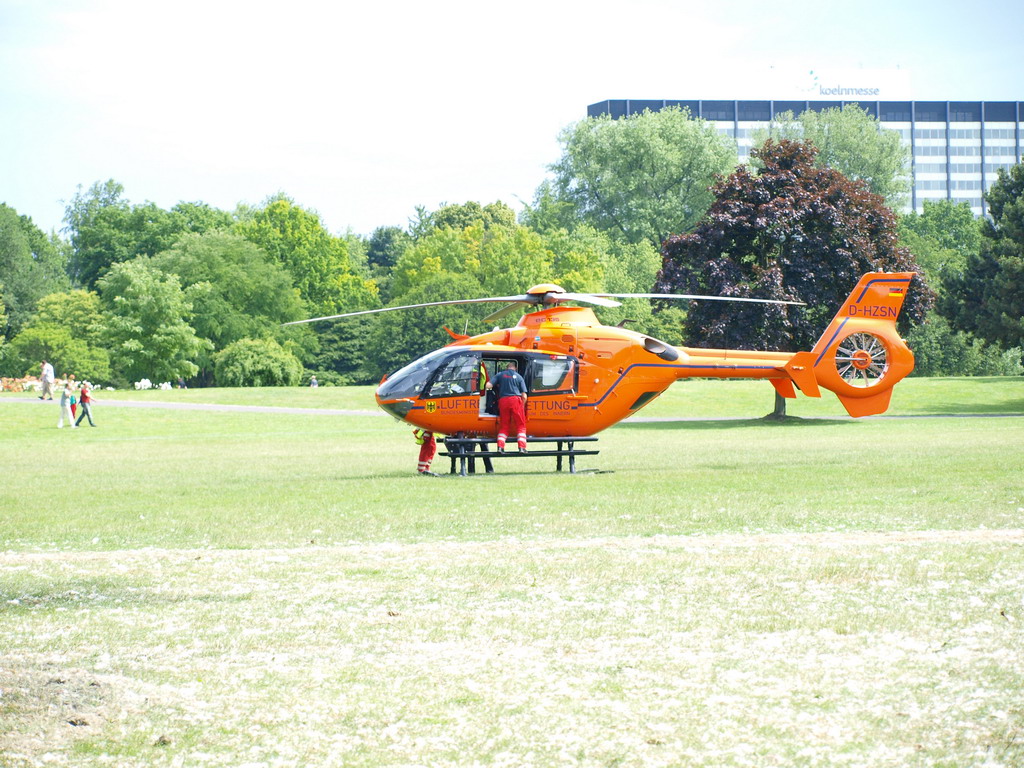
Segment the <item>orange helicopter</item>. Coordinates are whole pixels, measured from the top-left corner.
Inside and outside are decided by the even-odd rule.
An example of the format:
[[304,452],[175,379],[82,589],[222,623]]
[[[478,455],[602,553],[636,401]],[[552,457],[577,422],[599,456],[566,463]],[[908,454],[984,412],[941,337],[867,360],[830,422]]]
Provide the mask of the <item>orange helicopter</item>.
[[914,355],[897,333],[895,324],[914,273],[865,273],[811,351],[790,353],[675,347],[639,332],[601,324],[590,307],[562,306],[567,301],[603,306],[619,306],[614,298],[679,298],[795,304],[799,302],[672,294],[588,294],[568,292],[553,284],[536,285],[523,295],[437,302],[348,313],[296,322],[303,323],[417,307],[503,301],[509,304],[484,319],[490,323],[523,306],[542,307],[523,315],[517,326],[470,336],[448,332],[455,340],[384,377],[375,392],[380,408],[409,424],[438,434],[495,439],[498,413],[487,393],[487,383],[514,360],[528,385],[527,423],[530,437],[566,438],[591,436],[638,412],[680,378],[767,378],[782,397],[795,398],[797,388],[806,396],[820,397],[821,386],[835,393],[851,417],[883,413],[888,407],[893,386],[914,369]]

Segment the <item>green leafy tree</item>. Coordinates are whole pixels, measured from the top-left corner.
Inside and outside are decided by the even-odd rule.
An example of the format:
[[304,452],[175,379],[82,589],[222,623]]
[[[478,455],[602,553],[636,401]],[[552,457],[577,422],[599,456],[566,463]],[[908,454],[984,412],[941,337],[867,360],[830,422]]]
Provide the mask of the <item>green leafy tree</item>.
[[380,299],[385,303],[390,300],[392,272],[399,259],[407,248],[411,247],[414,239],[404,230],[397,226],[378,227],[372,234],[367,244],[367,258],[370,272],[378,287]]
[[848,104],[840,108],[831,108],[820,111],[808,110],[796,117],[789,111],[776,116],[769,128],[755,131],[753,141],[755,147],[762,146],[767,139],[811,142],[817,149],[816,165],[833,168],[850,179],[864,181],[872,192],[885,198],[887,204],[894,209],[901,207],[908,197],[911,183],[909,149],[903,145],[898,132],[884,128],[880,122],[856,104]]
[[85,339],[76,335],[69,327],[50,323],[38,323],[26,327],[9,343],[3,364],[3,375],[19,376],[38,374],[40,361],[46,359],[53,365],[57,375],[62,377],[74,373],[80,380],[87,379],[93,382],[104,383],[111,381],[112,374],[109,355],[103,347],[92,345]]
[[520,223],[543,235],[561,230],[570,232],[581,226],[591,226],[584,223],[578,218],[576,205],[568,199],[559,198],[552,179],[545,179],[537,189],[532,204],[526,205],[519,218]]
[[371,268],[383,272],[392,270],[402,254],[412,243],[412,237],[404,230],[396,225],[376,228],[371,236],[368,244],[367,257]]
[[239,234],[259,246],[274,260],[288,269],[301,296],[316,314],[330,314],[363,309],[379,306],[375,284],[354,274],[345,239],[332,236],[324,227],[318,215],[302,208],[285,198],[278,198],[244,216],[236,226]]
[[[522,293],[533,285],[556,278],[551,269],[551,255],[540,236],[527,228],[516,225],[487,228],[479,221],[465,229],[439,228],[420,238],[413,247],[405,251],[395,268],[392,281],[392,302],[409,304],[408,294],[429,278],[441,274],[469,274],[481,285],[486,295],[506,295]],[[445,300],[451,296],[430,300]]]
[[0,329],[4,338],[11,339],[29,321],[39,299],[49,293],[70,287],[65,273],[66,254],[55,239],[46,235],[33,224],[31,218],[18,215],[15,209],[0,203],[0,278],[3,284],[2,295],[4,322]]
[[155,256],[150,264],[167,274],[177,275],[191,308],[190,324],[199,336],[210,341],[212,346],[196,360],[200,368],[199,379],[204,383],[211,381],[213,372],[213,353],[242,338],[272,337],[305,358],[318,346],[313,334],[307,326],[283,326],[282,323],[308,317],[308,310],[293,285],[291,275],[286,268],[269,258],[258,246],[236,234],[219,229],[202,234],[184,234],[172,248]]
[[[650,242],[626,243],[583,224],[571,232],[557,230],[544,236],[545,244],[554,256],[552,264],[557,283],[567,290],[576,292],[651,293],[663,261],[658,251]],[[620,308],[594,308],[601,322],[609,325],[626,324],[631,328],[672,343],[682,343],[681,330],[685,313],[678,305],[644,299],[622,299]]]
[[218,230],[226,230],[234,227],[234,218],[230,213],[213,207],[203,202],[180,202],[171,208],[170,213],[181,221],[182,231],[198,234],[202,234]]
[[215,356],[215,376],[218,386],[231,387],[289,386],[298,385],[302,376],[302,365],[298,359],[274,340],[265,339],[241,339],[229,345]]
[[196,361],[210,343],[198,337],[188,321],[192,310],[176,276],[168,275],[155,267],[147,257],[139,257],[130,261],[116,264],[98,281],[104,312],[100,335],[110,353],[114,370],[128,382],[148,378],[155,381],[172,381],[180,377],[191,378],[199,371]]
[[97,382],[107,382],[111,379],[110,358],[98,334],[102,318],[99,297],[95,293],[77,290],[47,295],[39,300],[36,312],[10,345],[10,357],[4,366],[5,372],[14,375],[23,375],[27,372],[37,372],[39,360],[46,359],[52,363],[59,375],[71,374]]
[[924,270],[929,282],[934,285],[940,285],[944,279],[962,273],[970,256],[979,252],[981,240],[981,227],[967,202],[957,203],[948,200],[924,201],[923,212],[919,214],[915,212],[907,213],[900,218],[899,227],[901,241],[914,255],[916,260]]
[[1020,375],[1024,372],[1022,365],[1022,349],[1018,347],[1005,350],[997,344],[988,344],[968,333],[954,330],[946,319],[933,312],[926,322],[912,329],[906,339],[915,356],[914,376],[975,376]]
[[1000,169],[997,179],[986,196],[991,218],[982,222],[980,250],[969,256],[963,273],[948,278],[940,312],[949,319],[954,329],[966,331],[988,341],[1008,348],[1024,346],[1024,165],[1016,165],[1007,172]]
[[94,292],[77,289],[70,291],[50,294],[39,300],[36,313],[32,321],[33,325],[48,324],[69,329],[75,336],[83,339],[93,345],[99,342],[99,326],[102,320],[102,310],[99,295]]
[[[482,328],[482,318],[496,309],[498,305],[476,304],[420,308],[406,311],[384,313],[376,318],[369,336],[367,363],[376,380],[418,357],[451,341],[445,326],[459,333]],[[472,274],[444,271],[426,275],[402,297],[401,304],[417,304],[454,298],[479,297],[487,295],[477,279]],[[346,320],[339,320],[339,328]]]
[[[685,329],[692,344],[717,348],[809,350],[862,274],[872,271],[919,271],[910,253],[898,243],[895,217],[879,195],[871,193],[863,182],[851,181],[836,170],[816,166],[814,145],[784,140],[778,143],[770,141],[754,153],[762,168],[756,176],[746,166],[714,185],[715,202],[695,232],[670,238],[663,248],[665,260],[658,284],[659,291],[805,301],[807,307],[698,301],[688,310]],[[916,277],[900,318],[904,326],[921,322],[934,300],[934,294]]]
[[348,252],[351,268],[354,274],[365,279],[371,279],[374,275],[369,263],[368,254],[368,240],[349,229],[342,236]]
[[481,224],[486,231],[495,228],[510,228],[516,226],[516,214],[511,208],[499,201],[482,206],[478,202],[470,201],[463,204],[447,204],[442,206],[427,217],[426,222],[428,229],[441,229],[448,228],[458,230],[463,230],[476,224]]
[[140,255],[153,255],[170,247],[177,238],[192,226],[203,228],[224,225],[226,214],[217,215],[214,210],[201,204],[181,203],[169,212],[150,202],[134,205],[123,197],[124,187],[114,180],[94,183],[84,194],[80,189],[65,210],[65,230],[70,238],[72,253],[68,269],[73,281],[91,290],[112,265],[130,260]]
[[[0,282],[0,329],[6,329],[7,323],[6,308],[3,300],[4,292],[3,282]],[[0,333],[0,370],[4,366],[5,354],[4,348],[6,343],[6,338],[4,333]]]
[[[716,175],[727,173],[737,163],[736,145],[706,121],[692,118],[687,110],[672,108],[612,120],[608,115],[576,122],[561,133],[562,157],[550,167],[554,174],[554,184],[542,187],[535,205],[550,214],[554,203],[570,203],[576,219],[628,242],[648,241],[657,247],[672,233],[684,232],[693,227],[714,200],[709,189]],[[556,218],[565,224],[561,207]]]

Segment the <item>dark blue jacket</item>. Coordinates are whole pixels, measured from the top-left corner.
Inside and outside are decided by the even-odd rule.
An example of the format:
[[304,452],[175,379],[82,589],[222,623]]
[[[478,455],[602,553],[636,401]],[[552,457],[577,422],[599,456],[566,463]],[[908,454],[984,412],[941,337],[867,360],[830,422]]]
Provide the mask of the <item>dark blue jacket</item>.
[[505,397],[522,395],[527,393],[527,388],[524,378],[516,371],[511,369],[507,369],[497,374],[493,385],[497,392],[499,399]]

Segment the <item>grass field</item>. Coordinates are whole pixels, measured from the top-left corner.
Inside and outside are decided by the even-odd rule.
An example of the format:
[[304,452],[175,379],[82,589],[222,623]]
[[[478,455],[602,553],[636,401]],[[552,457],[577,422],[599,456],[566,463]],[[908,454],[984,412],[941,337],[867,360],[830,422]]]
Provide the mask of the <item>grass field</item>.
[[[1024,379],[910,379],[897,388],[890,414],[908,418],[847,419],[835,398],[793,400],[787,422],[766,424],[772,389],[759,382],[684,382],[600,439],[601,454],[578,462],[600,473],[554,474],[549,459],[507,460],[493,476],[420,478],[410,430],[374,410],[371,387],[101,393],[94,413],[99,427],[56,430],[56,406],[0,395],[0,766],[266,765],[1007,766],[1024,763]],[[311,411],[251,412],[116,406],[109,401],[273,406]]]

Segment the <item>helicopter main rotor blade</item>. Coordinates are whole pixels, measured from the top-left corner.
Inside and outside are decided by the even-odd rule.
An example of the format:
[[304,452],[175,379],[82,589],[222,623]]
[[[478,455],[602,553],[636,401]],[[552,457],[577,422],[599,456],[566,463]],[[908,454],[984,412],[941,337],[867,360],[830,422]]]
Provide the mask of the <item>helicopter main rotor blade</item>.
[[494,297],[431,302],[419,304],[380,308],[339,314],[283,323],[282,325],[294,325],[364,315],[409,309],[438,306],[494,302],[510,302],[523,301],[526,296],[510,296],[506,297]]
[[429,307],[501,302],[509,304],[484,318],[484,322],[490,323],[503,317],[522,306],[551,305],[567,301],[572,301],[607,307],[616,307],[621,305],[615,298],[681,299],[688,300],[708,300],[795,305],[803,305],[803,302],[750,298],[679,294],[634,293],[627,294],[609,293],[592,294],[558,291],[549,291],[542,293],[529,293],[516,296],[491,297],[431,302],[358,311],[283,323],[282,325],[295,325],[409,309]]
[[708,300],[776,304],[805,306],[804,302],[796,301],[763,299],[757,298],[701,295],[677,294],[641,293],[624,294],[620,293],[602,293],[594,295],[601,297],[632,298],[663,299],[698,300]]
[[622,306],[620,302],[614,301],[608,298],[613,294],[595,294],[562,292],[564,293],[554,293],[547,295],[551,298],[553,298],[558,302],[569,300],[592,304],[597,306],[610,307]]
[[515,302],[517,303],[510,304],[494,312],[483,318],[483,322],[489,324],[501,319],[514,311],[521,309],[524,306],[529,306],[531,302]]

